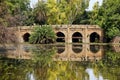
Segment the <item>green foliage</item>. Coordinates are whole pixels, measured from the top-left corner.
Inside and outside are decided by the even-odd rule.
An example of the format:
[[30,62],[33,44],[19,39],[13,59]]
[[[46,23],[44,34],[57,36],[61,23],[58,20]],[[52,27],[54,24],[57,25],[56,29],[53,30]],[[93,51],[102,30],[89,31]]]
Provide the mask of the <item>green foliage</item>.
[[5,22],[6,26],[10,26],[10,27],[14,26],[25,25],[26,20],[28,20],[28,15],[30,7],[29,2],[31,1],[29,0],[23,0],[25,1],[19,0],[4,0],[0,2],[0,16],[1,14],[0,19],[2,19],[3,22],[4,20],[3,25]]
[[2,58],[0,60],[0,72],[2,72],[1,76],[0,74],[0,79],[3,80],[26,80],[26,74],[27,74],[31,71],[32,67],[31,63],[33,62],[31,61],[24,60],[20,59],[22,60],[18,59],[14,59]]
[[46,45],[48,44],[44,45],[37,45],[33,48],[32,48],[31,52],[32,50],[32,60],[34,63],[34,70],[33,68],[34,72],[35,73],[33,73],[35,77],[36,80],[50,80],[48,79],[49,73],[49,69],[52,68],[52,70],[55,65],[53,65],[55,61],[53,61],[53,57],[56,52],[56,49],[54,47],[56,46],[50,45]]
[[[105,45],[107,46],[103,46],[105,47],[104,51],[105,53],[101,60],[99,60],[97,65],[103,68],[106,67],[112,68],[111,67],[115,68],[120,66],[120,60],[119,62],[120,58],[120,53],[119,55],[120,52],[114,51],[114,48],[113,47],[117,48],[114,46],[120,46],[118,45]],[[118,49],[120,48],[118,47],[117,47]]]
[[90,14],[91,18],[91,24],[96,24],[103,28],[105,33],[105,37],[108,38],[112,39],[113,37],[119,34],[120,34],[120,4],[119,6],[120,0],[113,0],[115,1],[111,0],[103,0],[103,3],[101,7],[99,6],[97,5],[99,4],[95,4],[94,9],[92,12],[91,16]]
[[46,23],[47,15],[46,16],[47,9],[46,4],[43,2],[39,1],[36,5],[36,6],[33,10],[33,14],[35,21],[36,24],[42,25]]
[[90,24],[90,16],[88,16],[92,13],[91,12],[85,11],[80,15],[79,14],[73,22],[73,24],[85,24],[83,25],[88,24],[86,25]]
[[37,47],[36,45],[34,49],[32,49],[32,59],[35,64],[36,62],[36,65],[42,68],[43,66],[43,68],[48,65],[52,60],[53,62],[52,58],[53,56],[56,52],[54,51],[56,51],[54,47],[55,46],[49,45],[38,45]]
[[47,22],[47,24],[72,24],[74,20],[76,20],[78,17],[78,15],[81,15],[85,10],[88,6],[89,0],[62,0],[58,1],[54,0],[46,0],[48,1],[44,3],[43,1],[41,2],[40,0],[39,2],[34,9],[35,11],[35,16],[36,16],[35,20],[37,20],[40,24],[42,20],[42,23],[45,22],[43,23]]
[[107,52],[106,53],[102,61],[103,65],[105,66],[112,67],[116,67],[120,66],[120,61],[119,63],[120,58],[120,54],[115,52],[109,51]]
[[97,24],[98,24],[98,20],[95,19],[98,19],[99,15],[98,16],[99,8],[100,7],[98,2],[96,2],[93,7],[93,10],[91,14],[90,15],[90,24],[94,24],[92,25]]
[[30,43],[36,44],[43,43],[50,43],[55,41],[56,37],[56,36],[51,26],[49,25],[45,25],[41,26],[38,26],[34,27],[33,32],[30,37]]

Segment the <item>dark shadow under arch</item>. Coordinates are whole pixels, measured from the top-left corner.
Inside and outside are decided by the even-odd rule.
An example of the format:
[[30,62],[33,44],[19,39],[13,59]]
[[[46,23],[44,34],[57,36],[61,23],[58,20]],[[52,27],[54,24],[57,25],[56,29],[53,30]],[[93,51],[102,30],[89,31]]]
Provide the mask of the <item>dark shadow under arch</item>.
[[82,34],[78,32],[75,32],[72,36],[72,42],[75,43],[82,43]]
[[100,42],[100,38],[99,34],[98,34],[95,32],[94,32],[90,34],[90,42]]
[[65,37],[64,33],[60,32],[57,32],[56,35],[57,37],[56,42],[65,42]]
[[28,42],[29,40],[30,34],[29,33],[25,33],[23,36],[23,38],[24,42]]
[[56,46],[57,48],[57,52],[58,54],[62,54],[65,50],[65,45],[58,45]]
[[93,53],[97,53],[100,49],[100,45],[90,45],[90,51]]
[[84,46],[80,45],[73,44],[72,47],[73,52],[77,54],[81,52],[82,52],[83,47]]

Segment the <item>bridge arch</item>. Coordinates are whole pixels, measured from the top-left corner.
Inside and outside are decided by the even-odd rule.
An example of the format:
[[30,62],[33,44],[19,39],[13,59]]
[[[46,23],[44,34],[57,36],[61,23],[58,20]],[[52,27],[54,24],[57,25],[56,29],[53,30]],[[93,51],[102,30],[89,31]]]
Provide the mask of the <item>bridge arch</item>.
[[24,42],[28,42],[29,41],[30,33],[29,34],[28,32],[24,34],[23,37]]
[[94,32],[90,34],[90,42],[100,42],[100,35],[98,33]]
[[77,42],[82,43],[82,37],[83,37],[81,33],[77,32],[75,32],[74,34],[73,32],[72,39],[72,43],[79,43]]
[[65,34],[61,32],[57,32],[56,35],[57,37],[56,42],[65,42]]

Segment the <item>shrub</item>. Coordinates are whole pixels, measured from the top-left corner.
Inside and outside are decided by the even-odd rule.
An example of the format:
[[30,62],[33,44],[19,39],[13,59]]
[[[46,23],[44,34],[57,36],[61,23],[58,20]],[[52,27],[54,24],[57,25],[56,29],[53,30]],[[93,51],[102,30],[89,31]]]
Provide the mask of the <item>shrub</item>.
[[14,29],[5,27],[5,26],[0,25],[0,44],[13,43],[18,43],[17,36],[16,37],[15,33]]
[[38,26],[34,27],[33,32],[30,37],[30,38],[29,42],[33,44],[38,44],[43,43],[44,44],[49,43],[53,43],[55,41],[56,37],[56,36],[51,26],[49,25],[45,25],[41,26]]

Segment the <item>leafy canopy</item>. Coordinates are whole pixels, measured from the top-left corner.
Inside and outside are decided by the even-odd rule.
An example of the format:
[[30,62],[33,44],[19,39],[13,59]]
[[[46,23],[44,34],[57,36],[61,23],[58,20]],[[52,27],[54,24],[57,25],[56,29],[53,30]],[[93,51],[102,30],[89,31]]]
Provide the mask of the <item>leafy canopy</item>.
[[117,35],[120,34],[120,4],[119,6],[120,0],[113,0],[115,1],[111,0],[103,0],[103,3],[101,7],[98,7],[96,3],[95,6],[91,16],[92,18],[91,17],[92,21],[91,20],[92,24],[97,24],[103,28],[105,33],[106,38],[112,38]]
[[30,0],[3,0],[1,1],[0,2],[0,25],[2,22],[2,25],[12,27],[14,26],[25,25],[26,22],[28,18],[28,14],[30,10],[30,4],[29,6]]
[[[46,22],[44,23],[51,24],[72,24],[74,20],[76,20],[77,17],[83,13],[88,6],[89,0],[47,0],[46,2],[40,1],[39,2],[37,5],[36,3],[35,12],[38,17],[36,18],[37,20],[38,21],[43,23],[44,20]],[[43,18],[43,21],[42,20]]]

